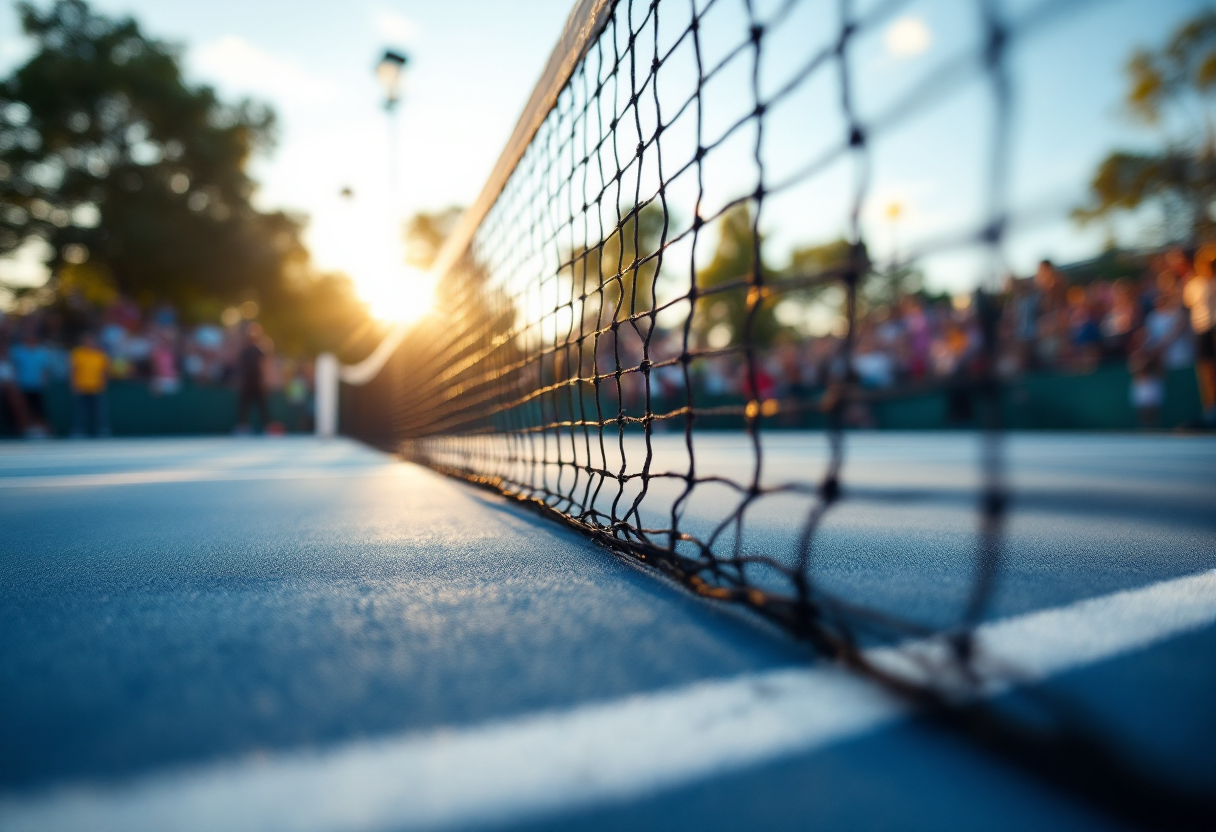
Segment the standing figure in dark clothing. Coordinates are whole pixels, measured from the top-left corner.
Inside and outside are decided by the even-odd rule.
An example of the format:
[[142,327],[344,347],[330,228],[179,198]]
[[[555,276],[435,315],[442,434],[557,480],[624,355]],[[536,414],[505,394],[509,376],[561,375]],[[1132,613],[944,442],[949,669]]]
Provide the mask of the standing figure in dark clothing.
[[250,434],[249,411],[251,406],[257,409],[259,419],[258,426],[259,432],[264,431],[269,422],[264,366],[266,354],[260,345],[262,338],[262,330],[258,323],[249,323],[245,333],[245,343],[238,354],[236,363],[238,390],[238,422],[236,430],[238,434]]

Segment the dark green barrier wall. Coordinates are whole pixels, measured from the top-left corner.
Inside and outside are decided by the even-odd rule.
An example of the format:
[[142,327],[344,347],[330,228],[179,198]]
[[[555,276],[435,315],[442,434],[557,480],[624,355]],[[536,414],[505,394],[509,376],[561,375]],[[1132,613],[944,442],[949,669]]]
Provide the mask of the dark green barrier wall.
[[[1010,390],[1008,416],[1010,425],[1015,427],[1057,429],[1120,430],[1138,428],[1137,416],[1130,399],[1130,377],[1125,369],[1110,368],[1083,375],[1032,375]],[[1165,399],[1161,413],[1160,427],[1173,428],[1198,422],[1202,414],[1195,374],[1190,368],[1172,371],[1167,375]]]
[[[1112,367],[1085,374],[1039,374],[1029,375],[1008,384],[1005,390],[1004,420],[1006,428],[1037,430],[1137,430],[1140,426],[1130,399],[1131,376],[1124,368]],[[880,429],[909,430],[967,427],[968,423],[952,423],[949,418],[949,398],[943,391],[927,393],[873,403],[870,415],[875,425]],[[1192,369],[1173,370],[1167,375],[1165,397],[1158,427],[1168,429],[1197,424],[1200,420],[1201,409],[1196,379]],[[825,418],[816,412],[792,415],[779,414],[765,422],[767,428],[821,428],[825,426]],[[718,417],[706,416],[697,421],[701,428],[738,430],[743,424],[741,417]],[[697,401],[700,406],[740,405],[739,400],[724,399]]]
[[[1012,429],[1051,430],[1134,430],[1140,427],[1130,396],[1131,376],[1124,368],[1112,367],[1085,374],[1036,374],[1026,376],[1008,385],[1005,392],[1005,426]],[[875,404],[874,417],[879,427],[890,429],[930,429],[947,427],[948,402],[946,394],[935,393]],[[1160,415],[1159,427],[1169,429],[1200,422],[1201,408],[1195,373],[1188,368],[1172,371],[1166,376],[1165,399]]]
[[[237,396],[234,390],[221,387],[184,385],[180,391],[171,395],[155,396],[144,382],[113,381],[108,392],[111,429],[115,436],[139,436],[217,434],[231,433],[236,426],[237,410]],[[52,384],[47,392],[47,409],[53,432],[57,435],[67,435],[72,428],[73,402],[67,383]],[[297,432],[311,429],[310,418],[302,407],[289,405],[280,391],[269,396],[270,419],[282,424],[288,431]],[[12,432],[12,425],[2,425],[4,433]]]
[[[1028,376],[1012,384],[1006,389],[1006,426],[1015,429],[1098,430],[1133,430],[1139,427],[1129,396],[1130,378],[1126,370],[1116,367],[1080,375],[1045,374]],[[174,395],[154,396],[144,382],[115,381],[110,385],[109,406],[113,433],[118,436],[221,434],[232,432],[236,424],[237,397],[235,391],[224,387],[185,386]],[[949,427],[947,395],[940,393],[929,394],[878,403],[873,406],[873,420],[882,429],[938,429]],[[1199,422],[1200,404],[1194,373],[1187,369],[1172,371],[1167,377],[1165,402],[1161,416],[1161,427],[1168,429]],[[47,402],[53,430],[58,435],[67,435],[71,429],[73,400],[65,383],[49,388]],[[291,407],[280,392],[270,395],[271,419],[284,425],[291,433],[311,430],[311,420],[303,407]],[[343,385],[342,431],[347,432],[359,404],[366,404]],[[822,427],[822,417],[801,418],[795,423],[779,416],[767,422],[770,427]],[[700,427],[736,429],[738,420],[721,419],[711,425],[706,418]],[[11,433],[12,425],[0,425],[0,432]]]

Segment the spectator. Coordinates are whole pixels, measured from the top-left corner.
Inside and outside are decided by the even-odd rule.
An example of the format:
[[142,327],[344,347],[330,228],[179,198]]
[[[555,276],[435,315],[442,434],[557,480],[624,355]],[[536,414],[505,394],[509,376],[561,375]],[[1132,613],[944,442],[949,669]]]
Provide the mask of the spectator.
[[151,363],[152,341],[142,328],[130,331],[121,344],[117,358],[124,362],[130,377],[145,379],[151,378]]
[[184,376],[192,382],[199,382],[206,380],[207,362],[202,350],[197,344],[188,342],[182,356],[182,367]]
[[24,433],[27,425],[27,419],[22,395],[16,383],[16,372],[9,355],[8,341],[0,333],[0,415],[6,416],[4,420],[19,435]]
[[28,326],[23,341],[10,349],[10,359],[13,365],[17,385],[21,393],[28,421],[24,436],[31,439],[45,438],[50,435],[46,414],[45,391],[55,360],[51,350],[40,341],[34,327]]
[[161,303],[156,309],[153,314],[153,322],[159,327],[168,329],[176,326],[177,322],[177,317],[176,312],[172,305],[165,303]]
[[1067,289],[1068,311],[1068,319],[1069,363],[1073,369],[1082,372],[1092,371],[1097,365],[1099,360],[1102,335],[1094,304],[1085,289],[1080,286],[1072,286]]
[[1165,398],[1165,371],[1190,365],[1193,358],[1192,343],[1187,337],[1188,320],[1176,290],[1169,289],[1157,292],[1154,310],[1145,317],[1143,329],[1135,335],[1135,346],[1129,361],[1129,369],[1132,374],[1131,398],[1142,427],[1155,429],[1160,423],[1159,413]]
[[1184,285],[1194,273],[1193,261],[1182,248],[1175,247],[1167,251],[1163,257],[1166,269],[1174,275],[1176,279]]
[[1202,247],[1196,255],[1194,272],[1187,278],[1184,288],[1184,301],[1190,312],[1190,319],[1195,341],[1195,366],[1203,410],[1203,421],[1206,426],[1216,426],[1216,279],[1213,275],[1213,261],[1216,257],[1216,244],[1209,244]]
[[895,380],[895,367],[889,350],[883,348],[883,344],[877,335],[867,332],[860,338],[853,357],[853,369],[862,385],[871,388],[882,388],[892,386]]
[[712,356],[699,362],[703,375],[702,385],[708,396],[716,398],[731,395],[737,392],[737,388],[734,383],[733,375],[730,370],[729,360],[724,356]]
[[924,310],[924,306],[920,299],[909,295],[901,301],[902,320],[909,350],[908,355],[907,371],[912,379],[917,380],[923,377],[927,372],[932,341],[932,334],[928,318]]
[[1108,307],[1099,296],[1092,296],[1091,307],[1101,318],[1102,356],[1108,359],[1120,359],[1129,353],[1132,336],[1140,322],[1140,311],[1131,282],[1126,279],[1121,279],[1113,283]]
[[310,429],[312,421],[312,415],[310,410],[313,400],[311,393],[311,385],[306,373],[306,368],[302,362],[294,362],[289,369],[289,377],[284,389],[285,398],[288,406],[289,416],[293,428],[298,431],[306,431]]
[[1040,296],[1031,280],[1015,278],[1009,281],[1009,336],[1014,344],[1015,354],[1015,366],[1020,369],[1029,369],[1036,365],[1036,342]]
[[75,402],[73,436],[82,437],[92,432],[101,438],[110,434],[106,394],[109,360],[106,354],[98,348],[97,337],[90,332],[81,337],[80,344],[72,350],[70,357],[70,383]]
[[1180,369],[1191,366],[1194,361],[1194,342],[1186,336],[1188,328],[1188,318],[1179,293],[1175,288],[1158,294],[1153,311],[1146,317],[1140,338],[1144,346],[1160,353],[1164,370]]
[[266,376],[265,369],[266,353],[260,345],[262,334],[260,324],[250,322],[245,332],[244,344],[237,355],[238,415],[237,434],[250,434],[249,411],[251,407],[256,408],[259,418],[259,430],[265,430],[269,422],[269,417],[266,393]]
[[177,357],[174,351],[171,336],[163,331],[156,334],[153,340],[149,356],[152,374],[151,381],[151,390],[156,395],[171,395],[177,393],[180,388],[180,382],[177,366]]
[[974,417],[974,411],[967,382],[977,353],[978,340],[960,320],[947,321],[944,336],[937,346],[935,359],[939,374],[944,377],[952,379],[947,400],[947,419],[952,425],[968,424]]

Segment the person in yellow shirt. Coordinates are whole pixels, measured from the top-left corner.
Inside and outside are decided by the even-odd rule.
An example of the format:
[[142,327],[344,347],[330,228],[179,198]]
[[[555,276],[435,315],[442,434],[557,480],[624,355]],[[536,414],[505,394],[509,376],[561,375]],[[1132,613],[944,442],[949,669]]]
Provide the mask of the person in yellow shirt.
[[86,333],[81,338],[79,345],[72,350],[70,356],[70,382],[76,405],[73,435],[78,437],[86,435],[91,427],[97,436],[109,436],[109,431],[106,394],[108,378],[109,360],[105,352],[98,348],[96,337],[91,333]]

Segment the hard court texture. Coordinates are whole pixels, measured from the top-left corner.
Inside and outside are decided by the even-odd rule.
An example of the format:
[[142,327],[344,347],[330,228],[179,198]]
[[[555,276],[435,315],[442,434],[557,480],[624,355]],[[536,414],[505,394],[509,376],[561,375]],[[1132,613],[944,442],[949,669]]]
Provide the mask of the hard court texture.
[[[245,438],[2,445],[0,451],[0,799],[50,804],[65,788],[117,789],[161,775],[258,759],[282,759],[438,731],[459,731],[817,663],[811,651],[745,615],[697,598],[510,501],[345,440]],[[1113,819],[912,718],[815,747],[671,783],[525,811],[509,805],[492,818],[453,817],[437,825],[549,828],[629,828],[1038,829],[1119,828]],[[1216,442],[1202,437],[1013,436],[1009,446],[1014,497],[1002,577],[987,617],[1002,620],[1202,573],[1216,568]],[[975,530],[976,438],[963,434],[850,436],[844,501],[824,528],[816,574],[834,593],[938,627],[954,622],[969,586]],[[1192,790],[1216,790],[1216,627],[1209,624],[1053,677],[1045,686],[1070,696],[1146,767]],[[766,438],[767,477],[810,480],[826,458],[821,436],[791,432]],[[786,547],[799,517],[776,501],[749,514],[749,546]],[[730,473],[749,462],[744,437],[725,434],[698,438],[698,464]],[[708,494],[689,506],[689,523],[712,523],[729,498]],[[678,461],[682,438],[658,437],[657,458]]]

